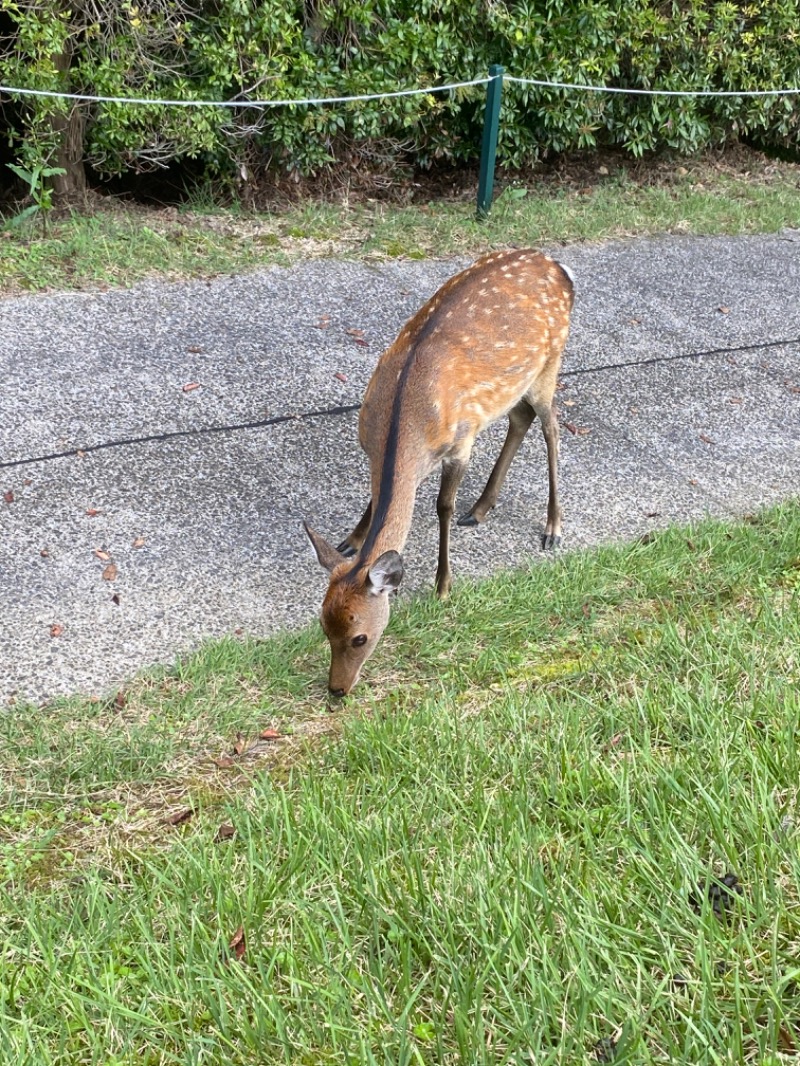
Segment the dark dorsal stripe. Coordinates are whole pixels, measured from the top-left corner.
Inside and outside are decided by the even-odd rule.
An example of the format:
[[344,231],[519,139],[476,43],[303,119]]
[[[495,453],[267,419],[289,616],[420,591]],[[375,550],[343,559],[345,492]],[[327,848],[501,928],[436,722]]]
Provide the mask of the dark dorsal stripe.
[[397,380],[384,452],[378,499],[373,502],[373,512],[369,531],[352,568],[344,577],[346,584],[357,581],[367,564],[377,538],[385,525],[395,490],[398,450],[404,395],[410,373],[421,344],[433,330],[445,302],[440,291],[436,311],[427,315],[425,321],[417,327],[404,364]]

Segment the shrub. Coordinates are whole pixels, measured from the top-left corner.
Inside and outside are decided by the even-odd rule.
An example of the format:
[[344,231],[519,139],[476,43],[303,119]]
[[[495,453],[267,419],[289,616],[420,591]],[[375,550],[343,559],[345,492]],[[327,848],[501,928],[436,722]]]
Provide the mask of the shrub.
[[[114,4],[78,0],[68,9],[56,0],[0,0],[6,30],[0,57],[0,78],[5,84],[106,95],[174,99],[293,98],[364,94],[464,80],[484,75],[491,63],[503,63],[508,73],[538,79],[660,89],[745,90],[800,86],[800,0],[719,0],[323,0],[119,0]],[[484,90],[480,88],[334,106],[301,106],[264,110],[80,104],[82,159],[103,175],[149,170],[194,157],[206,175],[241,181],[268,166],[309,175],[344,159],[365,156],[389,165],[406,158],[425,168],[437,160],[472,162],[479,152]],[[499,156],[501,165],[518,167],[545,155],[601,145],[622,147],[635,156],[667,147],[686,154],[750,134],[767,144],[797,147],[800,104],[797,97],[691,99],[600,94],[506,84]],[[27,166],[63,165],[63,130],[72,106],[64,102],[27,98],[4,117],[19,160]]]

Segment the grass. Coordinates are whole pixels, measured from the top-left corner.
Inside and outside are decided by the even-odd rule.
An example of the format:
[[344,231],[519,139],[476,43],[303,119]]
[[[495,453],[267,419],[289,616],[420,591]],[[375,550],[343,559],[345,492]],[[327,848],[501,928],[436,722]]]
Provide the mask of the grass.
[[205,277],[313,256],[357,256],[382,259],[475,254],[491,247],[514,243],[535,245],[660,233],[733,234],[774,232],[786,227],[800,227],[800,165],[767,160],[756,152],[740,149],[733,155],[637,167],[618,163],[546,177],[510,180],[498,197],[488,222],[475,221],[474,190],[450,199],[437,194],[429,203],[397,207],[364,199],[348,203],[304,202],[273,213],[247,215],[213,210],[206,200],[180,210],[149,210],[107,201],[92,214],[79,214],[53,223],[45,237],[33,221],[26,228],[6,230],[0,243],[0,293],[131,284],[145,277]]
[[[45,709],[19,707],[0,722],[0,1056],[8,1063],[125,1066],[187,1064],[470,1064],[678,1063],[775,1065],[796,1060],[800,1039],[800,865],[798,791],[800,780],[800,505],[795,501],[742,522],[670,530],[645,543],[578,554],[479,584],[461,583],[445,605],[429,597],[401,603],[356,695],[333,714],[322,701],[325,654],[317,627],[271,642],[229,641],[210,645],[171,670],[145,675],[105,701],[65,700]],[[731,870],[742,884],[713,909],[708,882]],[[268,726],[281,735],[247,747]]]

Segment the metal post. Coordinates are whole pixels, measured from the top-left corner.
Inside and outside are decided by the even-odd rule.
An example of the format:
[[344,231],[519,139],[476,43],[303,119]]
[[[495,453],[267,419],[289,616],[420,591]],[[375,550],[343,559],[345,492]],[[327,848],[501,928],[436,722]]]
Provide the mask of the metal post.
[[501,65],[492,65],[489,70],[490,81],[488,82],[487,89],[477,203],[477,219],[482,220],[487,218],[491,207],[493,190],[495,165],[504,69]]

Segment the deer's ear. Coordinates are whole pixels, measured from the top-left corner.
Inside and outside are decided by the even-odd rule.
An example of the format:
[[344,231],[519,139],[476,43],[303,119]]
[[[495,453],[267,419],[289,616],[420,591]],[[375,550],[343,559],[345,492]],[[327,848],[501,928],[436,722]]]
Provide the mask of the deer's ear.
[[373,564],[368,573],[370,591],[375,594],[388,593],[396,590],[400,585],[404,572],[404,566],[402,558],[395,550],[389,550],[381,555]]
[[329,572],[341,563],[345,561],[345,557],[340,553],[319,534],[315,531],[305,522],[302,523],[308,536],[320,565]]

